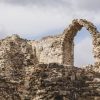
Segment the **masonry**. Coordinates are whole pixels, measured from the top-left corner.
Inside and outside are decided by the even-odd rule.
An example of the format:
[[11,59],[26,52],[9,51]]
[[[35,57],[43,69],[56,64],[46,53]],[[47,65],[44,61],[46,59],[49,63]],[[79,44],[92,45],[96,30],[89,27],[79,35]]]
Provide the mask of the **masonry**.
[[[51,36],[45,37],[39,41],[22,39],[17,35],[13,35],[4,39],[0,40],[0,100],[100,100],[100,34],[94,25],[90,22],[84,19],[76,19],[72,21],[72,25],[71,23],[68,28],[66,28],[62,34],[55,36]],[[79,68],[74,66],[74,38],[77,34],[77,32],[81,30],[82,27],[84,27],[88,30],[92,37],[93,53],[95,61],[93,65],[89,65],[83,68]]]
[[70,65],[74,65],[74,38],[77,34],[77,32],[81,30],[82,27],[85,27],[89,32],[91,34],[93,47],[93,53],[95,61],[95,63],[96,65],[100,63],[99,57],[100,59],[99,54],[98,56],[100,49],[99,51],[100,35],[98,31],[94,25],[90,22],[84,19],[79,19],[81,20],[76,19],[72,21],[72,25],[71,23],[68,28],[66,28],[62,34],[54,37],[47,37],[35,43],[35,46],[33,43],[33,46],[36,50],[36,54],[39,62],[42,63],[57,63]]

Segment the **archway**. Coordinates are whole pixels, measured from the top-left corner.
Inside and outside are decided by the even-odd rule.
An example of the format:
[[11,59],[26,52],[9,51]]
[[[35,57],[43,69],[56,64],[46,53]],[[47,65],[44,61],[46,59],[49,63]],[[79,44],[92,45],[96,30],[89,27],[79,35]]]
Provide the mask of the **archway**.
[[89,33],[86,29],[84,26],[81,30],[81,32],[80,30],[74,38],[74,65],[78,67],[80,67],[94,64],[93,50],[92,39],[91,34],[89,34]]
[[63,45],[63,63],[69,65],[74,65],[74,37],[78,34],[76,33],[82,29],[82,27],[84,27],[88,30],[91,35],[92,39],[92,43],[94,47],[96,39],[96,35],[98,32],[97,28],[90,22],[84,19],[79,19],[81,20],[76,19],[74,21],[73,19],[71,26],[70,24],[68,28],[64,30],[63,34],[64,38]]

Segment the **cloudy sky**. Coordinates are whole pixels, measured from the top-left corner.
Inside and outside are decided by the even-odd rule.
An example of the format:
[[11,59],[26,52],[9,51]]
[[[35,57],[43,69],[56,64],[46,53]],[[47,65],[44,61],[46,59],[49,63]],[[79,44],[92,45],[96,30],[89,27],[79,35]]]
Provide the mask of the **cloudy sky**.
[[[14,34],[19,34],[21,37],[29,39],[39,39],[44,36],[51,35],[59,34],[63,32],[64,28],[65,28],[70,24],[72,20],[77,18],[79,19],[81,18],[86,19],[92,22],[97,26],[98,30],[100,29],[100,0],[0,0],[0,38],[3,38],[9,35]],[[92,48],[91,37],[88,32],[83,27],[83,30],[78,33],[81,35],[77,35],[77,36],[75,39],[75,65],[79,65],[77,66],[83,65],[90,64],[94,62],[92,54]]]

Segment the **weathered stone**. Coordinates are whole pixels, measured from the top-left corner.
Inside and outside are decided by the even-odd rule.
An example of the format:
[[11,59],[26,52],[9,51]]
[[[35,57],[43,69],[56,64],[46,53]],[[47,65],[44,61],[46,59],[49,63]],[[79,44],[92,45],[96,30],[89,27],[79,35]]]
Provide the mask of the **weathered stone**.
[[[99,100],[100,98],[100,35],[95,26],[90,22],[84,19],[80,19],[80,20],[77,19],[72,21],[72,23],[68,28],[64,30],[63,34],[57,35],[59,36],[50,37],[46,37],[42,39],[39,41],[31,41],[20,38],[18,35],[13,35],[4,39],[0,40],[0,100]],[[73,40],[77,33],[83,27],[85,27],[91,34],[93,46],[93,52],[95,61],[94,65],[89,65],[83,68],[78,68],[73,66],[74,62],[74,44]]]

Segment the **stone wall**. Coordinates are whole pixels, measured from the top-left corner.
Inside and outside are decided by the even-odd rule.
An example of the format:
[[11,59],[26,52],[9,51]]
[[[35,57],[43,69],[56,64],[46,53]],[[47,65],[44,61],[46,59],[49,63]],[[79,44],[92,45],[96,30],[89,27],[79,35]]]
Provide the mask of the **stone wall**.
[[15,35],[11,36],[13,37],[7,37],[7,38],[0,41],[0,76],[4,77],[12,81],[16,82],[20,82],[25,74],[25,67],[27,67],[31,65],[35,65],[39,62],[38,61],[35,55],[31,45],[27,43],[29,42],[28,41],[20,38],[19,36]]
[[[34,56],[33,58],[37,59],[36,60],[36,62],[41,63],[46,63],[44,64],[53,63],[57,63],[61,64],[72,65],[73,67],[74,63],[74,38],[77,34],[77,32],[81,30],[82,27],[84,27],[88,30],[91,35],[93,47],[93,53],[95,62],[94,64],[98,66],[100,63],[100,45],[99,47],[100,41],[100,35],[98,31],[94,25],[90,22],[82,19],[79,20],[75,19],[77,20],[73,20],[71,25],[69,25],[69,27],[65,29],[63,33],[57,36],[49,36],[42,39],[38,41],[27,41],[26,39],[26,44],[31,46],[30,47],[32,52],[31,56],[32,55],[31,57]],[[28,50],[23,50],[24,46],[27,46],[23,44],[21,45],[22,47],[18,50],[26,54],[27,51],[28,53]],[[2,50],[2,47],[4,48],[8,47],[8,45],[4,47],[2,46],[3,44],[2,39],[1,41],[2,43],[1,48]],[[15,48],[17,48],[17,43],[19,45],[15,40],[17,39],[14,40],[16,42],[15,45],[16,47],[13,47]],[[11,51],[11,48],[10,50],[6,50],[4,53],[4,51],[3,50],[4,54],[6,54],[5,52],[7,51]],[[12,36],[13,38],[14,38],[14,36]],[[11,40],[12,42],[13,40],[13,39]],[[15,35],[15,39],[16,37]],[[12,51],[13,49],[12,47]],[[13,46],[13,43],[12,44]],[[2,53],[1,54],[2,56]]]
[[[93,24],[85,20],[74,20],[70,26],[66,29],[64,30],[63,34],[61,34],[57,36],[44,38],[39,41],[32,41],[20,38],[19,36],[15,35],[13,35],[4,39],[0,40],[0,100],[100,100],[100,45],[100,35],[99,33]],[[73,57],[74,55],[74,44],[73,40],[77,33],[77,31],[81,29],[82,27],[86,27],[86,28],[91,34],[92,39],[93,43],[93,52],[95,60],[95,64],[90,66],[86,66],[85,68],[78,68],[74,66],[73,67],[74,61]]]
[[96,64],[100,63],[99,50],[98,48],[100,48],[99,46],[100,38],[99,40],[100,36],[100,35],[98,31],[94,25],[90,22],[84,19],[80,19],[80,20],[77,19],[72,21],[72,25],[71,23],[68,28],[65,29],[63,33],[57,36],[51,37],[46,37],[42,39],[39,41],[37,41],[34,45],[34,41],[32,45],[36,50],[36,55],[38,59],[39,62],[42,63],[57,63],[70,65],[74,65],[74,38],[77,34],[77,32],[81,30],[83,26],[84,27],[89,31],[89,34],[91,34],[92,41],[93,47],[93,53],[95,61],[95,65]]
[[[83,26],[84,27],[90,32],[88,33],[92,35],[91,36],[93,47],[97,46],[96,45],[97,34],[99,33],[95,26],[90,22],[84,19],[79,19],[81,20],[76,19],[72,21],[72,25],[71,23],[68,28],[65,29],[63,33],[64,37],[64,41],[63,46],[64,44],[63,49],[63,54],[64,52],[63,56],[63,60],[65,64],[68,64],[73,65],[74,63],[74,38],[77,34],[77,32],[81,30]],[[92,53],[95,55],[95,52]],[[95,56],[94,59],[96,59]]]
[[[99,78],[100,73],[97,73],[91,70],[87,70],[79,68],[78,68],[71,66],[63,65],[55,63],[51,63],[49,64],[40,64],[36,66],[35,66],[34,70],[30,79],[29,88],[29,93],[27,98],[34,100],[99,100],[100,98],[100,76]],[[97,98],[99,99],[96,99]]]
[[[24,70],[25,73],[23,78],[23,75],[21,80],[19,77],[18,77],[20,81],[15,81],[9,80],[9,78],[8,77],[0,76],[0,100],[100,100],[100,73],[94,72],[93,70],[77,68],[77,67],[60,64],[54,63],[51,63],[47,64],[38,64],[34,66],[27,66],[27,70]],[[11,79],[16,76],[10,76]],[[8,70],[9,71],[10,71],[9,67]],[[18,74],[17,76],[19,76]],[[1,72],[2,74],[2,71]]]
[[36,47],[36,53],[39,63],[46,63],[46,64],[54,62],[57,63],[64,63],[62,61],[63,57],[62,44],[62,37],[60,36],[56,37],[58,36],[54,37],[46,37],[46,38],[39,41],[37,43],[35,47]]

